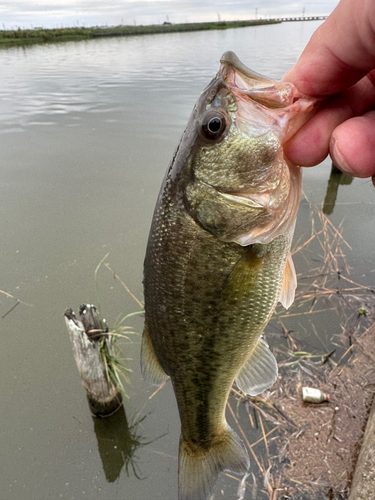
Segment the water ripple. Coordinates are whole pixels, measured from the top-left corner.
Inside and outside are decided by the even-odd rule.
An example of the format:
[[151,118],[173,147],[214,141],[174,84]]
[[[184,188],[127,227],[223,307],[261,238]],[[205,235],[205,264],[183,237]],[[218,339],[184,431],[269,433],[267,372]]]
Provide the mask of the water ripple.
[[[237,51],[242,59],[257,71],[278,78],[295,61],[302,49],[302,44],[295,43],[296,30],[289,30],[287,25],[276,25],[272,27],[273,38],[268,37],[269,27],[247,28],[214,32],[180,33],[150,36],[93,40],[86,42],[36,46],[0,52],[0,130],[22,122],[22,127],[45,123],[52,126],[54,122],[50,116],[61,115],[72,118],[85,113],[109,113],[120,108],[123,112],[151,95],[168,99],[168,93],[172,90],[180,90],[182,99],[194,99],[216,73],[220,56],[226,50],[231,49]],[[305,23],[301,29],[314,31],[316,23]],[[305,32],[303,39],[308,38]]]

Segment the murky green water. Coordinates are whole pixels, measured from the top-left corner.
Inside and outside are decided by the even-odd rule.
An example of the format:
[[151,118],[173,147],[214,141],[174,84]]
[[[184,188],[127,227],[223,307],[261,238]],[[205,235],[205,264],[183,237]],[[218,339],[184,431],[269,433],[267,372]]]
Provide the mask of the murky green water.
[[[92,419],[74,362],[63,316],[66,307],[77,309],[82,302],[98,303],[111,326],[121,316],[140,309],[106,267],[99,268],[96,287],[94,272],[103,257],[137,297],[142,298],[142,265],[150,222],[161,181],[198,95],[217,71],[219,58],[225,50],[234,50],[249,67],[270,77],[280,77],[297,58],[318,24],[304,22],[233,30],[123,38],[12,49],[0,51],[0,235],[1,275],[0,289],[23,301],[0,321],[1,348],[0,353],[0,495],[3,500],[108,499],[177,499],[177,457],[179,422],[172,390],[167,386],[150,400],[153,390],[142,381],[139,368],[140,337],[133,334],[131,343],[122,343],[132,371],[129,403],[125,404],[128,419],[112,425]],[[344,235],[354,250],[347,252],[353,278],[371,286],[374,281],[373,249],[375,245],[373,188],[369,180],[354,180],[352,184],[340,186],[331,220],[337,225],[344,217]],[[311,200],[321,205],[326,192],[331,163],[327,162],[304,173],[304,191]],[[221,475],[215,498],[233,499],[239,483]],[[296,236],[307,238],[311,231],[308,204],[302,201]],[[0,293],[0,315],[5,315],[16,301]],[[141,317],[128,322],[140,333],[142,329]],[[296,258],[297,272],[302,272],[307,264],[304,259]],[[340,330],[336,317],[328,328]],[[133,452],[133,463],[126,457]]]

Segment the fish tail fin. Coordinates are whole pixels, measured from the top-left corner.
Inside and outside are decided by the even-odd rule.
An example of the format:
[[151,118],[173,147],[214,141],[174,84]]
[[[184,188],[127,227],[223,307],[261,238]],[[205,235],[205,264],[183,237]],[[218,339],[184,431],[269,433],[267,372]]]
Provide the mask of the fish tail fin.
[[179,456],[179,500],[207,500],[211,497],[213,488],[220,472],[227,470],[237,473],[245,473],[249,470],[250,462],[248,453],[243,443],[236,433],[227,425],[221,436],[217,438],[215,443],[207,449],[191,445],[181,437],[180,441]]

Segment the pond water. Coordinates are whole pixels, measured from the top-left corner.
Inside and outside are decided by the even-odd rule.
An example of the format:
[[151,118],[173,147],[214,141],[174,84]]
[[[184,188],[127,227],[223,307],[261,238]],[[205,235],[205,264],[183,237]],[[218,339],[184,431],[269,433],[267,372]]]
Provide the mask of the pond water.
[[[140,308],[104,264],[94,273],[103,258],[138,298],[142,299],[142,272],[144,253],[153,210],[162,179],[197,97],[218,70],[221,53],[231,49],[253,70],[278,79],[296,60],[319,22],[297,22],[232,30],[122,38],[8,49],[0,51],[0,220],[1,290],[22,301],[10,312],[16,301],[0,293],[0,368],[0,487],[3,500],[108,499],[152,499],[176,500],[179,418],[170,385],[150,399],[154,390],[142,380],[139,367],[140,335],[130,335],[131,342],[120,342],[132,372],[126,405],[127,418],[117,427],[92,418],[76,368],[62,312],[69,306],[77,311],[80,303],[98,303],[110,326],[124,316]],[[373,283],[373,250],[375,246],[374,193],[370,180],[356,180],[340,187],[331,219],[335,225],[344,220],[343,232],[352,249],[348,255],[353,277],[368,285]],[[331,165],[327,159],[321,166],[304,171],[304,190],[309,199],[320,206],[325,196]],[[234,499],[238,483],[222,474],[214,498]],[[309,206],[302,201],[295,238],[309,235]],[[142,317],[134,317],[127,323],[141,334]],[[302,272],[306,262],[297,258],[297,272]],[[125,454],[134,451],[133,462]]]

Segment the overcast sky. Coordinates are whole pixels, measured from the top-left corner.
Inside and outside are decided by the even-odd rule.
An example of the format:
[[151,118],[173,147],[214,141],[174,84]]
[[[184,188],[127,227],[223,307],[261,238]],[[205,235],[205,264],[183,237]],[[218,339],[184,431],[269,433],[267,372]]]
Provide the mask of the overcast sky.
[[307,15],[329,14],[337,4],[338,0],[262,0],[153,0],[55,0],[0,0],[0,27],[7,29],[18,27],[24,28],[39,27],[85,26],[131,24],[155,24],[162,23],[167,20],[174,23],[185,22],[197,22],[211,20],[229,20],[258,18],[262,17],[286,15],[302,15],[303,11]]

